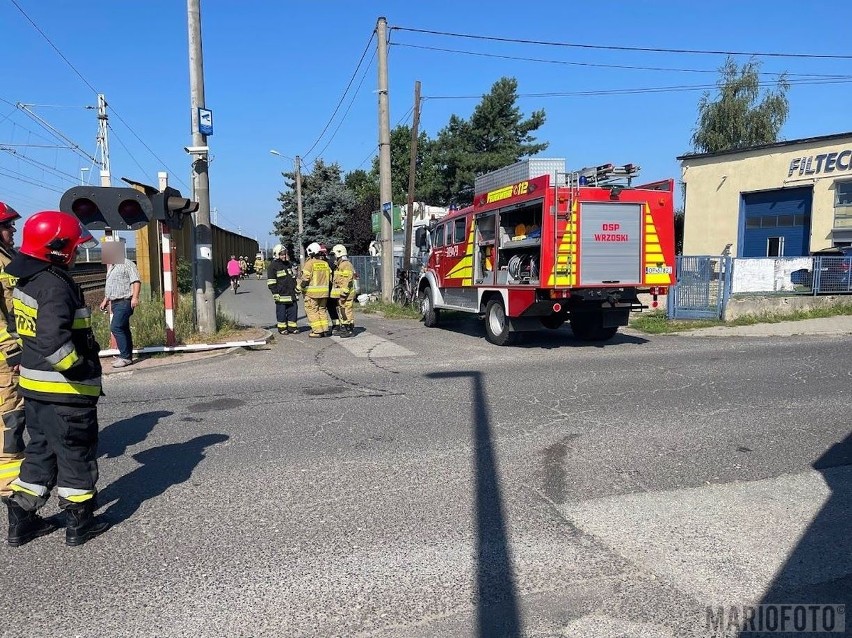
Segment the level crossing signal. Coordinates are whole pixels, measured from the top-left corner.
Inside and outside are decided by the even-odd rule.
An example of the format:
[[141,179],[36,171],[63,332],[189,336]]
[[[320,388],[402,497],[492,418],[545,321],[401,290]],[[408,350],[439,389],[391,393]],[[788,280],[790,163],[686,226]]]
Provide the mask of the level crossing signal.
[[138,230],[145,227],[150,221],[160,221],[175,229],[181,229],[185,216],[198,210],[198,203],[181,196],[180,190],[169,187],[161,192],[154,188],[131,181],[135,188],[116,187],[76,186],[66,191],[62,196],[60,202],[60,210],[75,215],[88,230]]

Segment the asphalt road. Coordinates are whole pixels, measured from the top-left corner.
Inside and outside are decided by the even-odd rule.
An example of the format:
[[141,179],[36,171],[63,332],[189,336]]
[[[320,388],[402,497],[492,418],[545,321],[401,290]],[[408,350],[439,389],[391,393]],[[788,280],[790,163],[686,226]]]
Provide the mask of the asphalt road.
[[[355,339],[307,339],[306,335],[279,337],[266,349],[233,353],[185,364],[111,374],[101,404],[101,511],[117,522],[110,531],[80,548],[65,548],[61,532],[0,553],[5,601],[0,636],[190,636],[209,637],[304,636],[555,636],[628,637],[709,636],[706,606],[801,602],[848,603],[852,589],[850,395],[849,336],[691,338],[620,335],[607,345],[583,345],[566,328],[540,334],[516,349],[489,345],[477,320],[459,318],[436,330],[415,322],[358,316]],[[250,280],[220,303],[253,324],[272,325],[275,320],[264,282]]]

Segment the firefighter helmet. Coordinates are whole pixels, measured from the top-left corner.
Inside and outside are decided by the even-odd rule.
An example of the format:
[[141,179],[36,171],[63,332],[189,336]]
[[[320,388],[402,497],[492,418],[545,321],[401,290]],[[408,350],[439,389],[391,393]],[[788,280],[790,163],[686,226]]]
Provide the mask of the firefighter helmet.
[[65,266],[69,266],[73,260],[78,248],[94,248],[98,245],[90,233],[82,226],[77,218],[69,214],[57,211],[41,211],[28,218],[23,227],[23,236],[20,252],[24,254],[40,260]]
[[309,257],[312,257],[319,254],[322,249],[320,243],[313,242],[306,247],[306,252]]
[[[286,253],[286,249],[284,245],[280,244],[276,244],[273,248],[272,253],[273,257],[278,257],[282,253]],[[260,258],[262,254],[258,253],[258,258]]]
[[345,246],[341,244],[338,244],[332,247],[332,252],[337,259],[347,256],[347,250]]
[[19,213],[14,209],[10,206],[0,201],[0,224],[5,223],[13,222],[21,217]]

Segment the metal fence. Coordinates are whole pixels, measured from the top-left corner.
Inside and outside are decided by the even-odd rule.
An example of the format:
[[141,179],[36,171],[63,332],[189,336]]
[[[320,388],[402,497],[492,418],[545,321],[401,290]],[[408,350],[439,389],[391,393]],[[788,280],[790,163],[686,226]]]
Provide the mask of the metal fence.
[[670,288],[667,298],[667,314],[670,319],[722,319],[731,290],[732,257],[724,256],[677,256],[676,261],[677,284]]
[[737,258],[733,260],[733,275],[732,294],[784,294],[799,295],[840,294],[852,292],[852,257],[834,256],[751,258]]
[[[382,258],[378,256],[350,256],[349,258],[358,276],[360,294],[381,293],[381,278]],[[420,274],[422,263],[420,257],[412,257],[408,269],[411,282],[415,286]],[[396,283],[396,274],[402,265],[402,257],[394,256],[394,286]]]

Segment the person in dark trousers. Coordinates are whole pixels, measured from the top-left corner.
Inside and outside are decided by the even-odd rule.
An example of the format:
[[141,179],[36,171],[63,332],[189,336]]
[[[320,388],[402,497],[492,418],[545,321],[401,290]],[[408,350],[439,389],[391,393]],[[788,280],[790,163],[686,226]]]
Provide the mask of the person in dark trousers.
[[112,255],[104,290],[105,296],[100,305],[101,310],[105,311],[109,308],[112,313],[110,329],[119,351],[112,364],[112,368],[121,368],[132,364],[133,343],[130,319],[139,303],[141,284],[139,272],[134,262],[125,258],[123,246],[115,241],[104,245],[102,249],[105,253],[109,248]]
[[267,271],[267,284],[275,303],[277,327],[279,334],[298,334],[297,313],[296,278],[286,247],[277,243],[273,248],[273,259]]
[[36,514],[45,503],[55,485],[61,509],[66,513],[66,545],[77,546],[105,531],[110,523],[94,517],[96,501],[98,427],[97,404],[102,393],[99,349],[91,328],[91,312],[86,306],[81,290],[68,273],[79,247],[96,247],[97,243],[74,216],[56,211],[42,211],[25,221],[21,248],[6,270],[17,279],[13,300],[18,333],[23,342],[19,386],[25,402],[26,428],[29,437],[19,475],[10,485],[13,494],[6,500],[9,519],[8,544],[17,547],[56,528]]

